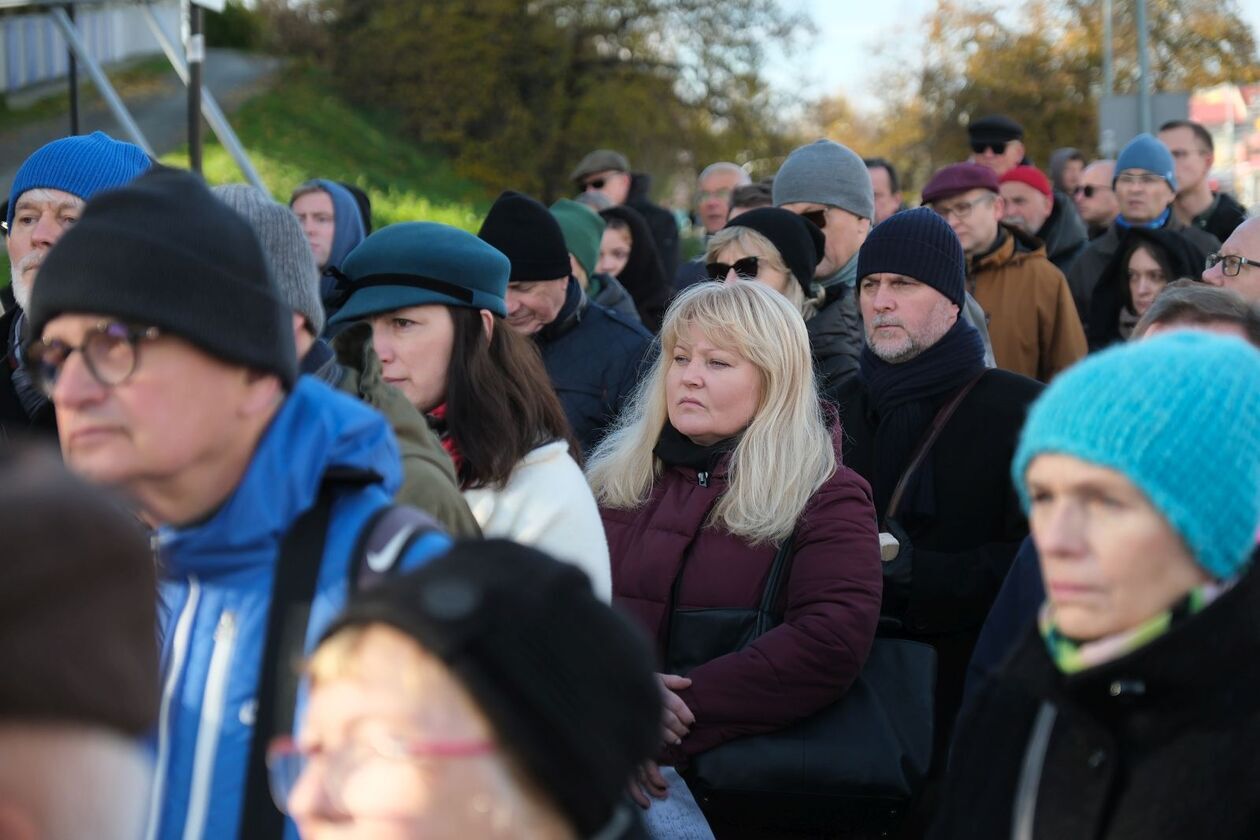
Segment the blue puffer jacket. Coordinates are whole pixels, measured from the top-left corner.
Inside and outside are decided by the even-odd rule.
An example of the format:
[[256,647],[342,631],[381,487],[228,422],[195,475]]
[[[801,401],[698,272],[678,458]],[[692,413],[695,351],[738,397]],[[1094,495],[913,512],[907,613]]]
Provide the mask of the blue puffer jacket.
[[[163,691],[157,738],[156,772],[148,837],[169,840],[236,837],[242,806],[259,674],[277,557],[281,541],[300,514],[315,504],[324,473],[334,466],[372,471],[381,476],[380,483],[347,489],[335,499],[305,641],[308,654],[345,602],[349,591],[350,561],[358,536],[372,513],[391,501],[401,482],[400,454],[387,422],[369,407],[309,377],[302,377],[264,434],[239,485],[213,517],[192,527],[160,529],[157,539],[161,570],[159,615],[163,666]],[[448,549],[450,541],[444,534],[422,536],[402,562],[409,569]],[[301,721],[303,694],[295,721]]]
[[640,325],[588,299],[576,280],[570,278],[565,303],[556,319],[536,335],[546,369],[583,453],[589,453],[603,436],[637,383],[644,359],[652,340],[651,335]]

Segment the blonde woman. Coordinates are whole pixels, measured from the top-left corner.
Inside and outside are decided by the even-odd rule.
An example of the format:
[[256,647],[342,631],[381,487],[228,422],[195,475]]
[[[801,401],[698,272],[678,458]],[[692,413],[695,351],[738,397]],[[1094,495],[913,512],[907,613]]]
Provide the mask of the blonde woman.
[[[735,737],[780,729],[836,701],[858,675],[868,654],[877,624],[882,582],[875,516],[868,484],[840,462],[840,427],[819,405],[804,321],[784,296],[757,282],[728,284],[702,283],[685,290],[672,304],[662,325],[660,358],[613,430],[592,454],[587,474],[600,506],[612,558],[614,603],[641,622],[663,653],[670,625],[671,599],[676,609],[756,608],[779,545],[790,539],[791,558],[783,622],[736,653],[719,652],[683,676],[660,675],[665,698],[662,762],[676,764]],[[663,796],[665,784],[655,764],[640,774],[646,792]]]

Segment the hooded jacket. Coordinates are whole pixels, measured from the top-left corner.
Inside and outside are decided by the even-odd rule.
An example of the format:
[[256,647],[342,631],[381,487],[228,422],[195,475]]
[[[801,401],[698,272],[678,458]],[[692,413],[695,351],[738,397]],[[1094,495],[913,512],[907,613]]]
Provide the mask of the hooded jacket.
[[[1083,324],[1087,329],[1093,291],[1116,252],[1127,228],[1115,220],[1104,233],[1090,241],[1086,248],[1073,264],[1066,276],[1072,296]],[[1200,265],[1207,254],[1217,251],[1221,244],[1220,240],[1207,231],[1194,227],[1188,227],[1178,220],[1174,214],[1169,212],[1168,218],[1162,229],[1177,232],[1202,253]]]
[[[157,734],[156,765],[147,838],[174,840],[225,838],[238,835],[266,629],[280,544],[297,518],[316,502],[325,472],[342,467],[373,475],[371,483],[337,491],[306,632],[306,653],[310,653],[346,600],[350,587],[350,562],[361,533],[372,514],[389,504],[402,479],[397,445],[383,417],[365,405],[309,377],[302,377],[266,429],[239,483],[218,510],[202,522],[182,527],[163,526],[155,536],[159,566],[159,626],[163,668],[163,689]],[[402,560],[403,569],[416,567],[449,547],[450,539],[438,531],[420,537]],[[306,697],[301,691],[295,721],[301,720]]]
[[1065,276],[1072,264],[1089,243],[1087,230],[1076,209],[1072,198],[1057,189],[1054,193],[1052,212],[1040,229],[1035,234],[1044,244],[1048,258]]
[[666,277],[672,277],[679,262],[679,225],[673,214],[668,210],[652,202],[650,198],[651,177],[644,173],[631,173],[631,184],[625,204],[639,213],[646,222],[651,232]]
[[1003,224],[999,230],[999,243],[993,251],[968,261],[968,286],[989,318],[989,331],[998,367],[1045,382],[1087,354],[1085,337],[1063,274],[1046,259],[1045,248],[1040,241],[1017,228]]
[[340,184],[324,179],[314,181],[330,196],[334,210],[334,234],[327,263],[322,269],[321,280],[321,298],[325,308],[326,316],[330,320],[339,308],[340,296],[337,287],[337,272],[349,253],[362,242],[366,235],[361,210],[352,193]]
[[633,299],[641,322],[650,333],[658,332],[666,309],[673,294],[673,289],[663,266],[662,256],[654,239],[657,234],[650,230],[644,215],[629,206],[618,206],[599,211],[604,219],[617,219],[629,228],[631,239],[631,250],[626,264],[616,278]]
[[643,327],[587,299],[576,279],[570,278],[563,307],[555,320],[536,334],[544,364],[583,453],[589,453],[615,418],[625,400],[638,382],[640,368],[652,339]]

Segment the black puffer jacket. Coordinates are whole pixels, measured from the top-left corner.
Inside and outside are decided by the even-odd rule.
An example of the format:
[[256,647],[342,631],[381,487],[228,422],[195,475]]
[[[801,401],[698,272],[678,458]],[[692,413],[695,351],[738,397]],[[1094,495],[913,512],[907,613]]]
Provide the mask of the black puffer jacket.
[[679,227],[673,213],[649,200],[651,181],[650,175],[642,173],[633,173],[630,190],[625,205],[634,209],[645,219],[654,239],[666,277],[672,278],[679,262]]
[[815,361],[815,368],[819,381],[820,391],[829,391],[841,385],[856,374],[864,339],[855,289],[845,284],[835,284],[828,288],[828,295],[822,308],[805,323]]
[[1044,243],[1049,261],[1066,275],[1075,259],[1083,252],[1088,242],[1088,232],[1075,207],[1071,198],[1065,194],[1056,190],[1054,194],[1054,206],[1051,214],[1036,235]]

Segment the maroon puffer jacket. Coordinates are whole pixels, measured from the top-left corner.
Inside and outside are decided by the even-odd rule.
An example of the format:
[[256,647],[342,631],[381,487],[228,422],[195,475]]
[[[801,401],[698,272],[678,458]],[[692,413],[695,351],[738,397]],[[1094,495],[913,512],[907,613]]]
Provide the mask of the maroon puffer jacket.
[[[692,686],[678,693],[697,718],[682,746],[667,753],[678,760],[737,737],[783,728],[838,699],[858,675],[869,653],[879,616],[882,580],[876,521],[869,484],[839,461],[839,429],[835,430],[838,470],[809,500],[796,535],[784,622],[738,652],[719,657],[690,671]],[[695,469],[667,465],[644,506],[634,510],[600,509],[611,553],[614,604],[639,620],[664,651],[671,585],[686,560],[677,605],[684,608],[756,608],[776,551],[773,545],[754,546],[727,532],[704,524],[727,483],[723,465],[706,477],[706,487]]]

